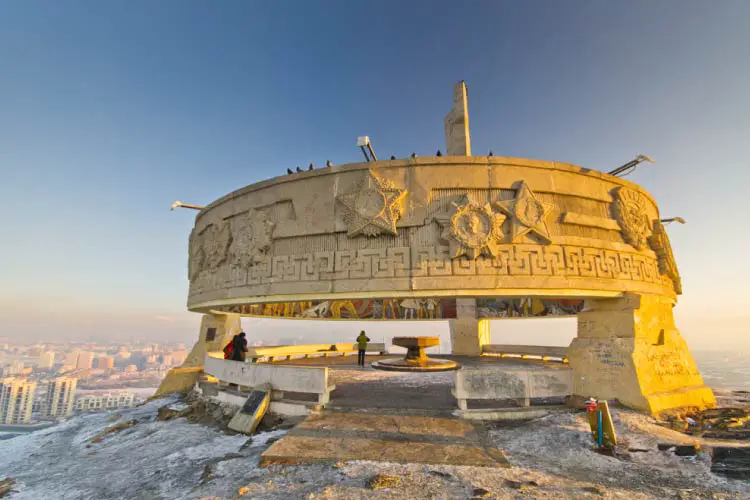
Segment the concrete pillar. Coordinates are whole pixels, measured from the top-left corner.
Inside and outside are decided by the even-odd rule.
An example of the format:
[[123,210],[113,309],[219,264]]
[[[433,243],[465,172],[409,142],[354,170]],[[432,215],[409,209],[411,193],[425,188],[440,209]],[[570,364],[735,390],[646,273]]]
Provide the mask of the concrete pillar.
[[195,384],[197,378],[203,370],[204,359],[208,352],[222,351],[224,346],[241,330],[240,316],[236,314],[205,314],[202,318],[198,340],[181,366],[170,370],[154,395],[189,391]]
[[457,314],[457,318],[449,320],[452,354],[457,355],[479,356],[481,353],[481,347],[483,343],[488,343],[489,339],[487,334],[489,330],[489,323],[483,320],[479,323],[476,316],[476,298],[456,298]]
[[586,301],[584,309],[578,316],[578,333],[568,349],[568,356],[574,377],[574,395],[621,401],[624,405],[656,415],[666,410],[681,408],[704,408],[716,406],[712,390],[705,385],[684,340],[675,326],[672,309],[674,304],[669,297],[628,294],[621,298]]

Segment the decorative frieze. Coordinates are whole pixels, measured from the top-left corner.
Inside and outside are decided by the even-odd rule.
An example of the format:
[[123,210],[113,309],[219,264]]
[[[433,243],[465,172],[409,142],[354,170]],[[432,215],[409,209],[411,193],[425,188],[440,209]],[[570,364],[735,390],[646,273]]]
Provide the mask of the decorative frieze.
[[201,273],[191,284],[191,294],[229,287],[248,286],[287,282],[434,277],[493,276],[591,278],[633,281],[659,284],[664,282],[656,259],[643,254],[576,246],[519,244],[499,246],[494,257],[478,257],[474,260],[451,259],[449,246],[437,246],[413,248],[408,247],[317,252],[294,255],[266,257],[248,270],[226,264],[218,271]]

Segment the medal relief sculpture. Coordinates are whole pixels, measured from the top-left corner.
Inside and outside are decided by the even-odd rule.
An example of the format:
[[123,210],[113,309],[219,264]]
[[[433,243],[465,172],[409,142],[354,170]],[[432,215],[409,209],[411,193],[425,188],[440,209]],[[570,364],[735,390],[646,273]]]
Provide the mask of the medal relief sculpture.
[[264,212],[253,209],[233,219],[234,225],[230,249],[231,263],[244,268],[251,267],[264,258],[271,246],[272,240],[272,235],[275,225]]
[[643,195],[637,191],[626,187],[618,187],[614,194],[613,210],[614,216],[620,227],[624,240],[638,250],[642,250],[646,245],[647,237],[650,232],[650,221],[646,211],[646,201]]
[[665,275],[672,280],[674,287],[675,293],[682,294],[681,279],[673,254],[670,241],[664,226],[659,220],[655,220],[654,225],[653,234],[648,237],[649,244],[656,254],[658,259],[658,265],[660,273]]
[[443,228],[441,238],[449,242],[450,248],[450,258],[454,259],[465,255],[469,260],[474,260],[481,255],[495,257],[503,237],[502,225],[506,218],[503,214],[494,213],[489,203],[484,204],[474,203],[465,198],[461,202],[453,203],[449,212],[434,217]]
[[188,272],[188,276],[190,281],[194,280],[202,269],[205,256],[202,245],[201,239],[195,228],[194,228],[191,233],[189,241],[189,251]]
[[346,211],[344,219],[348,226],[347,231],[348,237],[354,237],[362,234],[369,237],[377,236],[383,233],[397,236],[396,224],[403,212],[403,207],[402,203],[407,193],[406,190],[396,188],[388,181],[377,177],[372,170],[368,170],[358,186],[351,192],[341,195],[336,198],[344,207]]
[[522,181],[520,187],[517,191],[515,199],[495,202],[495,206],[510,218],[510,242],[515,244],[523,235],[534,234],[546,244],[552,243],[546,221],[552,210],[554,205],[538,200],[526,183]]
[[215,224],[208,225],[200,234],[204,256],[203,268],[208,269],[213,269],[217,268],[226,261],[230,244],[232,240],[231,230],[228,222],[222,221],[219,225]]

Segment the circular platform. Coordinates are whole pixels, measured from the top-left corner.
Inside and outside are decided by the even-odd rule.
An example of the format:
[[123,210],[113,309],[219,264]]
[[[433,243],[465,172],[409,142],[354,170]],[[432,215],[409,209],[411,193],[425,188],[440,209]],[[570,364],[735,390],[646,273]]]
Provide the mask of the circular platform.
[[[286,175],[247,186],[209,204],[198,214],[190,242],[188,309],[199,312],[217,311],[247,315],[335,319],[418,319],[422,301],[462,297],[498,297],[611,298],[625,292],[674,297],[680,281],[660,227],[655,235],[652,226],[660,217],[655,201],[644,189],[621,178],[568,164],[513,158],[473,156],[460,157],[440,156],[356,163]],[[456,316],[429,302],[421,319],[444,319]],[[369,311],[355,301],[378,300],[376,311]]]
[[425,361],[416,362],[402,358],[396,358],[372,362],[370,367],[380,370],[410,372],[433,372],[457,370],[461,368],[460,364],[454,361],[448,360],[441,360],[429,358]]
[[383,370],[411,372],[423,372],[456,370],[461,367],[458,363],[448,360],[442,360],[429,358],[424,351],[424,348],[438,346],[441,340],[437,337],[422,336],[420,337],[394,337],[392,341],[394,345],[406,348],[407,352],[405,358],[399,359],[389,359],[375,362],[371,364],[372,368]]

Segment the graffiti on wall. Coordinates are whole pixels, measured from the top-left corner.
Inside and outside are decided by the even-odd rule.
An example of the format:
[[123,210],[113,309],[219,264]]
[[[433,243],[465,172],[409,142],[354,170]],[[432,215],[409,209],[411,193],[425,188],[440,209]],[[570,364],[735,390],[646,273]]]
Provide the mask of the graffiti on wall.
[[542,299],[530,297],[520,298],[477,298],[477,317],[482,318],[527,317],[564,316],[574,316],[583,309],[583,300],[571,299]]
[[456,317],[456,299],[420,298],[404,298],[402,299],[367,299],[308,301],[268,303],[227,306],[220,308],[227,312],[251,316],[269,317],[347,319],[384,319],[413,320],[450,319]]

